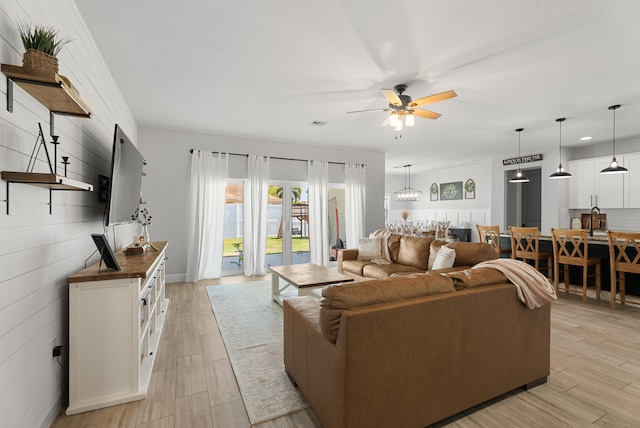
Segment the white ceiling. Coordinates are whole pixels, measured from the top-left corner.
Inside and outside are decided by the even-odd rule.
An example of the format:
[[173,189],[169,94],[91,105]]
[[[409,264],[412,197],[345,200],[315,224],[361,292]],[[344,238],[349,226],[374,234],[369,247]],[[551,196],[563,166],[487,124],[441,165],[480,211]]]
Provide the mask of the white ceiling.
[[[387,172],[402,174],[400,165],[413,164],[412,172],[518,153],[516,128],[522,127],[522,153],[532,153],[558,145],[558,117],[568,117],[561,130],[564,147],[610,142],[613,128],[610,104],[623,105],[616,113],[616,140],[640,137],[640,0],[421,0],[417,1],[327,0],[234,1],[211,0],[75,0],[138,124],[303,143],[373,149],[386,152]],[[398,133],[389,127],[380,128],[385,112],[346,114],[354,110],[382,108],[388,106],[380,90],[401,83],[409,85],[406,93],[415,99],[454,88],[459,97],[426,107],[443,115],[437,121],[417,118],[415,126]],[[311,121],[328,121],[325,127],[310,126]],[[589,143],[578,139],[587,135],[594,137]]]

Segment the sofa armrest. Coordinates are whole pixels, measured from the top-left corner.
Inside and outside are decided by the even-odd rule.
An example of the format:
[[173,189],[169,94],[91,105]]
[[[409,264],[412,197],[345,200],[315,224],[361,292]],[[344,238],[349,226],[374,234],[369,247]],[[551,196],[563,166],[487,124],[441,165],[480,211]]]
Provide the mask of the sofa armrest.
[[357,258],[359,251],[356,247],[353,249],[342,249],[338,250],[337,265],[337,269],[339,273],[343,273],[342,264],[343,260],[357,260]]

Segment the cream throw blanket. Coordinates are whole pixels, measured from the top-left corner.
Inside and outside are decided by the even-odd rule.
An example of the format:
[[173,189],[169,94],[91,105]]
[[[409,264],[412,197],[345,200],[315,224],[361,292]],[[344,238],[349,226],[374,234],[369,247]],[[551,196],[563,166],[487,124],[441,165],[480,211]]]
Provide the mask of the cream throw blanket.
[[532,266],[522,261],[511,259],[502,258],[479,263],[472,267],[472,269],[482,267],[495,269],[503,273],[516,287],[519,300],[523,302],[528,308],[533,309],[544,305],[551,302],[557,298],[554,288],[546,277]]

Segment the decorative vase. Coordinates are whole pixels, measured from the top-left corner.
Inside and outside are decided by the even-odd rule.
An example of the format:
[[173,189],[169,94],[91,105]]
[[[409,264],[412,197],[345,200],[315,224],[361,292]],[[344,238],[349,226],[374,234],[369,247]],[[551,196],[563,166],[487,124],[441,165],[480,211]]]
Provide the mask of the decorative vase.
[[28,49],[23,55],[23,67],[26,69],[37,70],[41,70],[51,72],[58,73],[59,67],[58,65],[59,63],[57,58],[44,52],[33,49]]
[[144,224],[146,225],[143,225],[142,235],[144,239],[144,242],[145,244],[150,242],[150,239],[148,229],[148,225]]

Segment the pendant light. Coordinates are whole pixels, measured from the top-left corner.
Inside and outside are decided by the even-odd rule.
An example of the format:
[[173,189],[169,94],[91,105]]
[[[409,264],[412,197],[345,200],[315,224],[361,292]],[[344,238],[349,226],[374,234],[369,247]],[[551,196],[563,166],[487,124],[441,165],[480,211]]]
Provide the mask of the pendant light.
[[[513,178],[508,181],[511,183],[526,183],[530,181],[526,176],[524,176],[521,170],[520,165],[520,159],[518,159],[518,169],[516,174]],[[515,130],[518,134],[518,158],[520,158],[520,134],[522,130],[523,132],[523,128],[519,128]]]
[[[394,200],[397,202],[402,202],[419,201],[423,192],[415,189],[410,188],[410,165],[404,165],[405,171],[405,187],[398,191],[394,192]],[[408,178],[408,186],[407,183],[407,176]]]
[[549,176],[550,179],[555,179],[572,178],[571,174],[565,171],[562,164],[561,159],[561,139],[562,133],[561,128],[562,122],[566,120],[566,118],[559,118],[555,121],[559,123],[560,132],[559,145],[559,164],[557,169],[554,173]]
[[612,174],[627,173],[629,170],[619,165],[616,159],[615,152],[615,110],[621,107],[618,105],[613,105],[607,108],[613,111],[613,154],[611,163],[608,167],[600,171],[601,174]]

